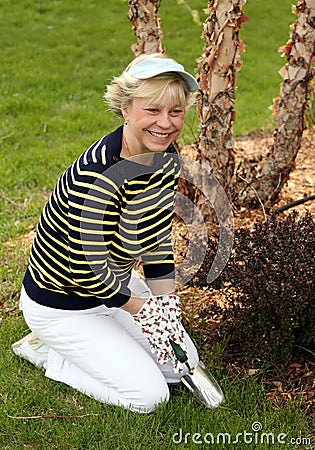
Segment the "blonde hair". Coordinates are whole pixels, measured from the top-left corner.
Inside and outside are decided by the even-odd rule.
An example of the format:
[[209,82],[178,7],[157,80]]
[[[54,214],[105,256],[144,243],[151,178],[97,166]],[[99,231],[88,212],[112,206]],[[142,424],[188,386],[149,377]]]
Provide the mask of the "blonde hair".
[[166,104],[173,103],[181,106],[186,110],[194,103],[195,97],[189,90],[184,80],[177,73],[171,72],[164,73],[148,79],[138,79],[127,74],[128,70],[133,66],[148,58],[166,58],[162,53],[156,53],[149,55],[141,55],[137,57],[131,62],[120,76],[114,78],[111,83],[107,87],[104,98],[112,112],[122,119],[122,108],[131,103],[134,98],[148,98],[150,105],[158,108]]

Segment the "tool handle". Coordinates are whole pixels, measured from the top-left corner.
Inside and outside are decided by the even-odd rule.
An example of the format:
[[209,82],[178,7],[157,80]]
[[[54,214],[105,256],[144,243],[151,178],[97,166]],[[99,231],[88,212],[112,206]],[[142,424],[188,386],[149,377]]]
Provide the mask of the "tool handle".
[[170,339],[170,343],[178,360],[180,363],[184,363],[187,362],[188,358],[186,354],[179,344],[176,343]]

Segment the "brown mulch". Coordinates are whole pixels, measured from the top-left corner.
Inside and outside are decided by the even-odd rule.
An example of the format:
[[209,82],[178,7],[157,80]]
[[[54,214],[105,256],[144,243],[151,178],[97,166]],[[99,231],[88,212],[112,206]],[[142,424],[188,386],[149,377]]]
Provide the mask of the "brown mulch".
[[[308,129],[304,131],[301,147],[296,159],[295,165],[295,169],[291,172],[289,180],[282,190],[278,202],[274,205],[273,210],[296,200],[315,194],[315,127],[312,129]],[[262,157],[268,150],[272,143],[273,139],[271,134],[264,134],[257,132],[250,135],[238,139],[236,142],[237,153],[239,153],[239,158],[250,155],[256,158]],[[263,219],[264,215],[262,209],[249,211],[244,210],[239,213],[236,218],[236,226],[251,224],[254,219]],[[308,212],[315,215],[315,200],[304,203],[303,205],[295,206],[294,209],[301,214]]]
[[265,384],[269,387],[269,391],[267,394],[267,398],[272,401],[275,406],[280,408],[289,402],[297,398],[301,399],[301,404],[304,410],[308,411],[309,415],[315,418],[315,359],[304,356],[295,358],[285,367],[280,368],[282,372],[280,376],[267,380]]
[[[315,354],[307,353],[296,354],[286,366],[278,365],[277,370],[264,372],[254,366],[249,367],[247,362],[243,361],[241,353],[229,354],[224,361],[226,372],[230,378],[236,375],[261,376],[267,389],[267,399],[273,402],[274,408],[281,408],[294,399],[299,399],[303,410],[307,411],[309,415],[315,418]],[[184,314],[184,321],[195,336],[201,340],[202,351],[206,354],[211,354],[211,338],[206,337],[216,326],[221,317],[209,316],[207,309],[214,299],[223,305],[225,301],[223,294],[210,286],[206,288],[189,287],[185,286],[180,291]],[[282,192],[274,209],[299,199],[315,194],[315,128],[304,131],[301,148],[296,160],[295,168]],[[259,159],[267,152],[272,142],[272,135],[256,132],[236,140],[237,157],[241,158],[250,156]],[[235,212],[234,221],[235,227],[251,227],[256,219],[265,220],[265,212],[260,208],[253,210],[240,209],[242,210]],[[179,262],[185,253],[186,237],[183,225],[179,222],[176,227],[177,233],[175,241],[175,250]],[[315,201],[313,200],[293,208],[282,214],[287,214],[295,210],[302,215],[307,212],[311,213],[315,218]]]

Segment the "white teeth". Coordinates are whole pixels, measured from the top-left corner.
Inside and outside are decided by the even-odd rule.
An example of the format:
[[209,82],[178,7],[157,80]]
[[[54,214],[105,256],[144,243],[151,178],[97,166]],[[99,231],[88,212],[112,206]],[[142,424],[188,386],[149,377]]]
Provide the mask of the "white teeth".
[[153,132],[151,131],[149,131],[151,135],[152,133],[152,135],[157,137],[159,138],[163,138],[168,137],[170,133],[165,133],[165,134]]

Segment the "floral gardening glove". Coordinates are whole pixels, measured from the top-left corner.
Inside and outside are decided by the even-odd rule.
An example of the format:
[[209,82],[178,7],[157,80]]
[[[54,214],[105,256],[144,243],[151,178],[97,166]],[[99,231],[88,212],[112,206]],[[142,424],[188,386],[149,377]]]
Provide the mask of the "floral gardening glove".
[[164,314],[168,318],[174,329],[176,333],[177,340],[172,339],[181,346],[184,351],[186,350],[185,339],[184,340],[185,331],[181,323],[181,319],[180,298],[175,295],[163,295],[161,296],[157,296],[155,297]]
[[183,338],[182,333],[178,325],[175,321],[171,321],[169,317],[165,314],[156,297],[150,297],[144,304],[140,311],[133,316],[136,323],[141,329],[142,333],[147,337],[150,346],[151,352],[157,354],[157,362],[160,364],[164,364],[169,360],[173,361],[174,371],[178,373],[182,371],[181,365],[177,359],[170,343],[170,339],[182,346],[183,342]]
[[[175,295],[164,295],[162,296],[157,296],[156,298],[164,313],[168,318],[173,327],[176,331],[176,338],[178,339],[173,339],[174,342],[180,345],[181,349],[185,352],[187,351],[187,347],[185,343],[185,330],[181,322],[180,297]],[[182,364],[176,359],[174,366],[174,371],[178,373],[182,372]]]
[[157,296],[156,298],[164,313],[169,319],[171,323],[173,323],[178,329],[180,333],[180,340],[181,340],[180,344],[184,344],[184,335],[185,331],[181,323],[180,297],[176,295],[165,295],[161,296]]

